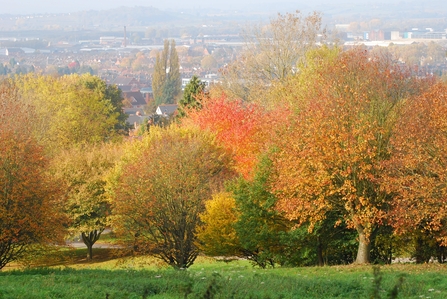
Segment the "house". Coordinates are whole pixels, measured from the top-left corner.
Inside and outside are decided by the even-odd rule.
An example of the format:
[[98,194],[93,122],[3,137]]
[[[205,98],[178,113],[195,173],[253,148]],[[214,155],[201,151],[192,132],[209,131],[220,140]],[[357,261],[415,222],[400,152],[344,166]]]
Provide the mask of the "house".
[[158,106],[155,113],[158,115],[166,116],[170,116],[177,112],[178,105],[176,104],[163,104]]
[[139,89],[139,82],[133,77],[132,77],[119,76],[113,80],[112,84],[114,84],[124,92],[129,90],[132,91],[138,91]]
[[145,88],[141,88],[140,91],[143,95],[149,94],[147,95],[151,96],[153,95],[153,91],[151,87],[143,87]]
[[148,120],[152,117],[150,116],[145,114],[144,110],[140,108],[124,108],[124,111],[128,117],[127,116],[126,122],[129,126],[130,127],[129,134],[131,136],[135,136],[135,132],[138,130],[141,125],[147,125]]
[[134,108],[141,108],[146,105],[147,105],[146,99],[144,97],[139,91],[125,91],[127,92],[122,92],[123,98],[129,102],[132,106]]

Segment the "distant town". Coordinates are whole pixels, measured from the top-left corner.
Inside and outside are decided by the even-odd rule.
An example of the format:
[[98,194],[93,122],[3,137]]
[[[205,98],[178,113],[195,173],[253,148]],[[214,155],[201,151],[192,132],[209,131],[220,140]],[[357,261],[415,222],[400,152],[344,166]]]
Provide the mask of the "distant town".
[[[89,73],[97,75],[109,84],[116,84],[122,91],[133,113],[147,104],[152,95],[152,77],[156,54],[162,48],[164,39],[174,40],[179,57],[183,88],[195,74],[208,85],[219,82],[220,71],[229,63],[235,59],[244,45],[244,24],[240,19],[251,20],[246,15],[234,16],[227,14],[217,15],[205,15],[195,18],[182,14],[174,15],[153,8],[123,9],[126,13],[126,18],[114,11],[109,11],[105,14],[89,12],[66,14],[15,16],[0,15],[0,75],[7,76],[32,72],[53,75],[60,75],[76,73]],[[447,72],[447,23],[441,18],[409,19],[403,20],[399,23],[389,19],[370,18],[366,20],[357,20],[353,17],[333,17],[325,19],[328,31],[342,45],[349,47],[361,45],[384,55],[385,53],[400,63],[418,66],[425,75],[435,75],[444,76]],[[157,107],[151,107],[153,113]],[[119,26],[119,23],[130,24]],[[129,18],[133,13],[135,18]]]

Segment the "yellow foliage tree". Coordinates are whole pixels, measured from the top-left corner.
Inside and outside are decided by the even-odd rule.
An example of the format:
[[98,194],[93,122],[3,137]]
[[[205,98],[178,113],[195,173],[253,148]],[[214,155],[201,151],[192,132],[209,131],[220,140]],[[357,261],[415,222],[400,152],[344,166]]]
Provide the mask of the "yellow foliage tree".
[[209,255],[216,256],[229,256],[237,254],[240,247],[237,235],[233,225],[237,221],[238,217],[235,207],[235,200],[230,193],[223,192],[225,193],[218,193],[213,195],[212,199],[207,201],[205,204],[205,212],[200,215],[200,218],[203,224],[198,230],[199,248]]
[[122,100],[121,93],[116,86],[108,86],[99,78],[89,74],[58,77],[45,76],[31,74],[15,78],[14,82],[17,86],[19,95],[23,101],[34,107],[35,113],[32,129],[34,136],[45,149],[54,153],[61,149],[74,145],[78,145],[90,143],[97,143],[117,139],[124,131],[126,127],[125,121],[127,117],[122,110]]

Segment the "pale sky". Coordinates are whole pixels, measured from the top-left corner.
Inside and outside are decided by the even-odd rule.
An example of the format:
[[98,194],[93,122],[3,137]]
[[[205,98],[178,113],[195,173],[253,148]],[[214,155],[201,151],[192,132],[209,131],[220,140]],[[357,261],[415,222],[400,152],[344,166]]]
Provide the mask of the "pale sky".
[[[253,0],[160,0],[75,0],[0,0],[0,14],[4,13],[19,14],[44,13],[73,12],[85,10],[99,10],[115,8],[123,6],[133,7],[136,6],[150,6],[164,10],[171,8],[195,7],[199,8],[202,4],[208,7],[214,6],[220,8],[226,8],[231,9],[259,3],[259,1]],[[270,2],[274,2],[274,0],[267,0]]]
[[447,1],[445,0],[343,0],[230,0],[0,0],[0,14],[23,14],[46,13],[61,13],[76,12],[86,10],[102,10],[116,8],[124,6],[130,7],[139,6],[151,6],[163,10],[175,9],[176,10],[183,9],[196,10],[213,8],[229,10],[252,11],[252,12],[265,11],[270,11],[274,12],[299,10],[304,11],[320,11],[324,13],[326,9],[330,10],[335,8],[338,10],[349,12],[352,7],[361,6],[366,10],[379,4],[382,10],[390,6],[398,7],[405,10],[409,3],[418,7],[421,11],[426,10],[435,12],[440,9],[447,10]]
[[350,3],[360,4],[383,2],[390,3],[415,2],[415,0],[340,0],[279,0],[14,0],[0,0],[0,14],[6,13],[15,14],[50,13],[69,12],[73,12],[85,10],[98,10],[115,8],[123,6],[133,7],[134,6],[150,6],[164,10],[167,9],[175,9],[190,8],[199,9],[202,7],[207,8],[214,7],[220,9],[228,9],[232,10],[253,8],[254,10],[266,3],[274,9],[281,10],[281,6],[287,6],[294,7],[301,10],[308,9],[312,10],[320,8],[322,3],[327,3],[349,7]]

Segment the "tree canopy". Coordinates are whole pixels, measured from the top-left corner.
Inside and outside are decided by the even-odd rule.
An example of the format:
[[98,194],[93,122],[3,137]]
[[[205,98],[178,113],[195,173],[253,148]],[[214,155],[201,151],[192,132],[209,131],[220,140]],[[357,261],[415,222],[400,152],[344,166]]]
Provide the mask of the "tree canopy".
[[204,96],[205,88],[205,82],[202,82],[195,74],[186,86],[184,90],[182,99],[179,101],[178,114],[179,117],[184,117],[187,115],[187,111],[191,109],[199,109],[202,107],[201,100]]
[[[314,224],[321,222],[330,211],[339,211],[344,219],[350,227],[355,229],[359,236],[359,246],[356,263],[369,263],[370,237],[377,227],[386,221],[393,196],[382,188],[381,180],[385,173],[383,162],[390,158],[389,145],[395,123],[405,99],[420,91],[425,86],[423,80],[419,81],[403,70],[380,60],[369,59],[366,52],[358,49],[341,53],[332,64],[318,71],[314,84],[300,103],[296,116],[289,129],[278,141],[279,150],[274,160],[276,177],[272,182],[272,188],[279,197],[278,209],[285,212],[290,219],[295,219],[301,223],[309,222]],[[300,82],[298,75],[296,83]]]
[[128,159],[122,166],[114,190],[113,206],[116,219],[115,224],[124,233],[131,236],[134,241],[134,247],[137,251],[153,253],[168,264],[176,268],[186,268],[192,265],[198,254],[196,230],[200,222],[200,215],[205,209],[205,200],[211,198],[212,192],[222,189],[224,180],[232,174],[228,167],[228,159],[224,152],[208,134],[196,130],[177,128],[172,126],[167,128],[152,128],[139,145],[131,151],[136,151],[132,159]]
[[0,86],[0,183],[0,270],[8,263],[18,259],[23,254],[37,245],[55,244],[63,241],[64,230],[63,226],[65,222],[60,210],[57,182],[46,173],[48,162],[43,153],[43,148],[37,144],[30,131],[32,124],[32,114],[29,107],[20,102],[13,84],[8,81],[3,81]]
[[310,49],[316,48],[318,43],[327,41],[326,32],[322,25],[320,13],[314,12],[308,15],[305,15],[299,11],[293,13],[279,14],[274,18],[272,18],[269,24],[265,25],[254,26],[248,29],[246,33],[245,49],[237,59],[223,70],[223,76],[225,88],[231,98],[238,98],[251,101],[256,100],[263,101],[263,95],[273,81],[277,80],[281,81],[297,72],[297,64],[304,59],[306,51]]
[[152,85],[154,95],[155,103],[157,106],[161,104],[172,104],[176,103],[181,94],[181,83],[179,59],[176,49],[174,40],[170,41],[166,40],[164,42],[164,47],[161,53],[157,53],[153,76]]
[[126,128],[126,116],[122,110],[122,99],[120,90],[115,86],[109,86],[99,78],[90,74],[55,77],[30,74],[18,77],[14,80],[17,85],[18,92],[23,101],[34,107],[35,115],[33,122],[33,134],[41,144],[45,146],[46,150],[56,151],[62,148],[76,145],[114,140],[124,133]]
[[92,145],[86,145],[82,147],[75,147],[61,151],[52,161],[51,169],[53,174],[61,183],[61,190],[63,193],[63,207],[69,221],[69,232],[71,237],[80,235],[88,250],[88,258],[93,259],[92,245],[100,238],[101,234],[110,224],[110,220],[111,212],[110,203],[106,195],[106,177],[109,171],[115,166],[115,162],[119,157],[120,152],[116,145],[110,144]]

